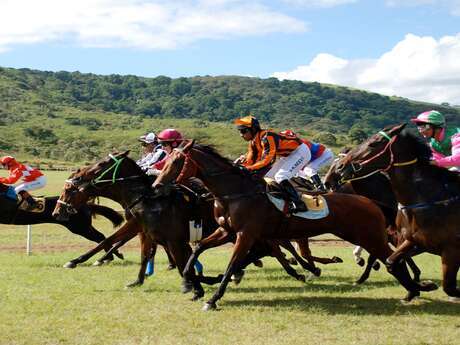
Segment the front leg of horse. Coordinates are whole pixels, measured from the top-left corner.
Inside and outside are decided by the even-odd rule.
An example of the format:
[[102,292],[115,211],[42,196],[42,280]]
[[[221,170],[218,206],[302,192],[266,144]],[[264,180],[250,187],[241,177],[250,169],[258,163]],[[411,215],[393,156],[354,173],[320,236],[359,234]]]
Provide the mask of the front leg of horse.
[[391,272],[394,268],[395,264],[396,264],[404,258],[408,253],[411,250],[415,247],[415,245],[412,241],[408,240],[405,240],[401,245],[397,247],[395,251],[386,259],[385,264],[386,265],[389,272]]
[[193,285],[194,273],[194,266],[196,261],[201,253],[207,249],[215,247],[223,244],[228,242],[231,237],[229,233],[223,228],[218,228],[209,236],[198,243],[188,260],[186,265],[183,271],[183,280],[182,291],[185,293],[191,291]]
[[361,276],[355,283],[357,285],[361,284],[366,281],[369,277],[371,270],[373,266],[376,261],[376,257],[372,255],[369,255],[369,256],[366,267],[362,275]]
[[454,249],[445,250],[442,254],[442,267],[443,279],[442,284],[444,292],[449,296],[449,301],[456,302],[460,302],[460,291],[457,287],[457,274],[459,270],[460,264],[460,260],[458,256],[458,251]]
[[222,298],[225,292],[227,286],[231,279],[231,277],[236,268],[241,266],[244,258],[254,243],[255,239],[250,235],[246,232],[242,231],[237,234],[237,238],[229,264],[226,271],[225,271],[223,279],[219,287],[213,296],[207,301],[203,307],[203,311],[213,310],[217,309],[217,301]]

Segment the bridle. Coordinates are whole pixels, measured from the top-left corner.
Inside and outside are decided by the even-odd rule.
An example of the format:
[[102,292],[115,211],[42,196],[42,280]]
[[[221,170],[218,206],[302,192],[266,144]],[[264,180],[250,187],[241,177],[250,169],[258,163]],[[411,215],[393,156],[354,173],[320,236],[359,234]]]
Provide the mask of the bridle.
[[373,156],[368,159],[361,162],[355,162],[348,164],[352,171],[352,176],[363,169],[363,167],[389,151],[390,155],[388,165],[384,168],[378,168],[372,171],[367,174],[362,176],[352,177],[347,179],[343,177],[343,170],[342,170],[340,182],[344,183],[366,178],[370,176],[379,172],[387,172],[393,167],[403,167],[412,165],[418,162],[418,157],[411,160],[402,162],[395,162],[394,154],[393,152],[392,145],[397,138],[397,134],[391,137],[383,131],[377,132],[389,142],[385,145],[384,149],[377,153]]
[[[76,189],[80,192],[85,192],[89,187],[102,188],[97,186],[108,182],[112,185],[119,181],[131,180],[141,178],[144,176],[140,175],[136,175],[125,177],[117,177],[121,164],[126,157],[118,158],[111,154],[109,154],[110,159],[114,161],[112,165],[103,171],[100,175],[93,178],[89,180],[83,180],[81,176],[71,179],[65,180],[65,183]],[[57,203],[65,206],[70,214],[74,214],[78,212],[73,205],[62,200],[58,199]],[[111,178],[105,179],[103,177],[112,172]],[[71,193],[75,193],[78,191],[74,190],[70,191],[67,187],[66,190]]]

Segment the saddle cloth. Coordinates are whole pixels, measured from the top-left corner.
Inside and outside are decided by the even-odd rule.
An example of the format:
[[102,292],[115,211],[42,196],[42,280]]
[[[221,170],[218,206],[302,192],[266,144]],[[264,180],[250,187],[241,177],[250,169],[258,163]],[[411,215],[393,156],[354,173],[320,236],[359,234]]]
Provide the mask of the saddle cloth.
[[40,213],[44,212],[45,208],[45,198],[43,197],[34,197],[34,199],[36,202],[36,204],[34,208],[32,209],[28,209],[28,204],[26,200],[20,200],[18,203],[18,209],[23,211],[35,213]]
[[203,236],[202,231],[202,221],[197,222],[192,220],[193,221],[189,221],[189,230],[190,234],[189,241],[190,243],[194,243],[199,241],[201,240]]

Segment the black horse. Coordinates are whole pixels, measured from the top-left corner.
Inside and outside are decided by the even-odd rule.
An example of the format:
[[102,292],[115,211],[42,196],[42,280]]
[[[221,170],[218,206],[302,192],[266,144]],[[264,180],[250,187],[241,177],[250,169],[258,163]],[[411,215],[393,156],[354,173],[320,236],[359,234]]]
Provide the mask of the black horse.
[[[81,236],[91,241],[98,243],[105,239],[104,235],[92,226],[92,216],[97,214],[105,217],[111,221],[114,227],[120,225],[124,219],[120,214],[111,208],[95,204],[85,204],[69,217],[69,219],[64,221],[57,220],[52,214],[59,198],[59,196],[45,197],[45,207],[43,212],[31,212],[18,209],[18,205],[16,201],[8,197],[4,194],[0,194],[0,224],[7,224],[22,225],[48,223],[58,224],[64,226],[73,233]],[[0,191],[6,191],[8,187],[0,184]],[[108,252],[112,247],[107,245],[104,249]],[[118,257],[122,258],[121,254],[114,252]],[[114,259],[111,255],[108,260]]]

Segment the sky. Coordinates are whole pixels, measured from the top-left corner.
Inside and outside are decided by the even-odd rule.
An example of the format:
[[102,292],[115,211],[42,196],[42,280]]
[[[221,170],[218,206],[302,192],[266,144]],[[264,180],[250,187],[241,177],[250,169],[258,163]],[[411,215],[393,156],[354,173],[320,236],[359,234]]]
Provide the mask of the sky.
[[265,78],[270,77],[335,84],[427,102],[460,104],[460,0],[270,0],[264,1],[218,0],[0,0],[0,67],[26,68],[50,71],[79,71],[83,73],[133,75],[151,77],[162,75],[174,77],[237,75]]

